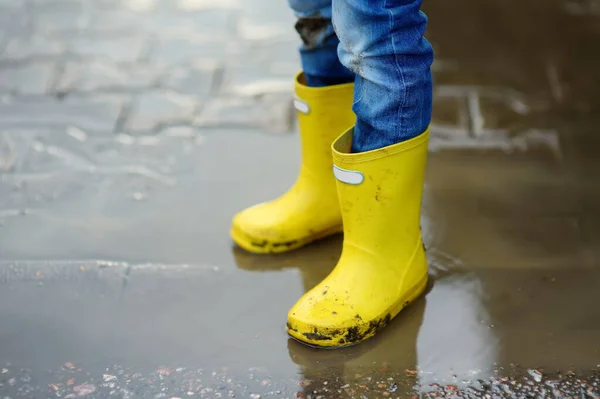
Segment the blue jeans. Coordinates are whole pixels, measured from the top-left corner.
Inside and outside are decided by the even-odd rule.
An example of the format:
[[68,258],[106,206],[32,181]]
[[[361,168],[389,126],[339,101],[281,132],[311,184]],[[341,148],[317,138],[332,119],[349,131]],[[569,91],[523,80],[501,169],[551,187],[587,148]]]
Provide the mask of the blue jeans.
[[352,152],[362,152],[389,146],[415,137],[426,130],[431,120],[432,104],[432,81],[430,67],[433,61],[433,51],[431,45],[423,36],[427,23],[427,17],[420,10],[422,0],[287,0],[298,18],[296,28],[303,41],[300,51],[302,66],[308,86],[318,87],[354,81],[355,85],[353,110],[357,117],[352,148]]

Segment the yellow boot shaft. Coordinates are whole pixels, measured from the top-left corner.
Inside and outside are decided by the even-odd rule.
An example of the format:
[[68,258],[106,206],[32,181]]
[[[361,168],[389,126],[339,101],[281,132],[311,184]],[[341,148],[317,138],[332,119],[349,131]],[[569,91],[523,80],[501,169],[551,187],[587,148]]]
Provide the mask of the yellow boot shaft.
[[356,118],[351,109],[353,98],[354,84],[346,84],[324,87],[313,88],[305,85],[303,75],[297,75],[295,82],[295,96],[294,100],[300,135],[302,160],[301,169],[298,179],[303,179],[305,173],[309,173],[313,179],[319,179],[324,189],[335,190],[335,180],[331,172],[333,163],[332,158],[331,147],[335,139],[354,124]]
[[355,154],[351,154],[352,128],[338,138],[333,146],[334,172],[336,178],[344,228],[344,241],[342,255],[336,267],[326,279],[302,297],[288,314],[288,331],[291,336],[310,345],[329,347],[338,347],[358,343],[372,336],[391,321],[402,309],[421,295],[427,284],[427,265],[419,226],[421,202],[429,131],[411,140],[377,150]]
[[[348,247],[348,251],[367,250],[372,253],[384,255],[391,264],[406,264],[423,249],[420,228],[420,219],[421,203],[424,181],[429,130],[414,139],[378,150],[357,154],[350,154],[352,134],[348,131],[336,141],[333,153],[334,161],[334,174],[338,177],[337,185],[344,226],[344,247]],[[364,180],[359,184],[353,184],[352,180],[356,172],[362,174]],[[421,277],[424,271],[411,268],[406,273],[416,272]],[[411,285],[413,279],[405,279],[401,282]],[[393,273],[397,272],[398,267],[393,267]],[[350,180],[349,184],[341,180]]]
[[320,238],[341,231],[341,218],[335,180],[331,172],[332,166],[331,144],[338,135],[354,123],[355,117],[351,109],[354,84],[346,84],[317,88],[307,87],[302,73],[296,75],[294,104],[297,110],[301,145],[302,161],[299,173],[295,183],[284,195],[272,201],[256,205],[241,212],[234,217],[231,236],[238,245],[251,252],[260,253],[282,252],[294,249]]

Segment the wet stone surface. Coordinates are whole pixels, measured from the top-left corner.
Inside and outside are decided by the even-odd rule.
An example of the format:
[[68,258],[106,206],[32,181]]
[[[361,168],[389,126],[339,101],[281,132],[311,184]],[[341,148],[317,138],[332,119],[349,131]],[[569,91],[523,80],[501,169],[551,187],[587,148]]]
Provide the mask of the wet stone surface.
[[[266,369],[254,368],[247,370],[246,378],[241,380],[230,373],[227,367],[215,370],[159,367],[155,370],[142,372],[117,366],[108,367],[102,373],[94,374],[68,361],[57,370],[49,373],[40,378],[31,374],[31,370],[5,367],[0,370],[0,386],[6,386],[6,393],[15,397],[27,397],[42,396],[72,398],[81,397],[127,398],[136,397],[175,398],[197,397],[202,398],[228,398],[243,397],[252,399],[290,397],[294,398],[371,397],[473,398],[496,397],[504,398],[527,397],[571,397],[600,398],[600,377],[597,373],[586,378],[576,377],[573,373],[544,375],[538,370],[512,370],[515,377],[497,377],[471,382],[472,386],[464,389],[455,384],[433,384],[429,389],[418,396],[409,394],[402,382],[416,374],[415,370],[407,370],[400,376],[384,378],[380,375],[378,379],[358,374],[344,380],[333,376],[326,380],[273,380],[271,375]],[[40,379],[48,383],[40,386]]]
[[401,313],[379,336],[360,345],[337,351],[314,350],[287,338],[284,327],[288,308],[332,270],[340,253],[342,237],[333,237],[292,253],[275,256],[253,256],[233,246],[227,233],[234,212],[282,193],[293,182],[300,158],[291,104],[292,78],[299,65],[294,20],[284,1],[46,0],[0,0],[0,398],[339,398],[382,398],[599,397],[600,329],[600,194],[597,127],[600,120],[600,60],[596,55],[600,37],[598,1],[429,1],[425,6],[430,20],[428,37],[436,49],[434,113],[422,218],[432,282],[428,294]]

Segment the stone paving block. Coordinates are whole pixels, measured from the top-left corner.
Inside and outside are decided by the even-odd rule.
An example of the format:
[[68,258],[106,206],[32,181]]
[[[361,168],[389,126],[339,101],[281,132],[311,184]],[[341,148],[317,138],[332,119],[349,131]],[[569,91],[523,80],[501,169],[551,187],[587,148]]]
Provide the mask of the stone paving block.
[[[265,92],[293,92],[293,76],[301,69],[301,65],[297,50],[298,44],[297,40],[282,40],[273,42],[267,42],[258,44],[254,43],[243,49],[241,53],[232,57],[225,65],[225,73],[223,85],[223,92],[231,94],[235,93],[246,94],[256,94],[262,92],[256,88],[262,86]],[[251,64],[247,60],[252,60]]]
[[236,0],[222,0],[218,2],[211,0],[173,0],[172,2],[175,8],[184,11],[203,11],[226,8],[225,9],[237,8],[240,2]]
[[238,55],[243,53],[244,44],[236,41],[225,41],[205,35],[199,36],[180,35],[176,37],[158,38],[160,39],[151,53],[151,59],[158,66],[170,66],[199,61],[210,61],[215,62],[229,60]]
[[163,79],[163,85],[168,88],[177,92],[194,96],[207,97],[212,90],[217,90],[222,82],[224,72],[222,66],[217,62],[196,62],[189,65],[176,67],[170,70]]
[[596,0],[572,0],[564,3],[564,8],[567,13],[572,15],[579,16],[585,16],[587,15],[596,16],[600,15],[600,1]]
[[42,212],[50,205],[66,198],[73,198],[89,181],[89,171],[94,166],[82,151],[82,142],[70,137],[65,133],[65,129],[48,129],[44,127],[29,127],[19,129],[4,129],[0,137],[0,148],[4,139],[12,143],[14,158],[13,166],[9,174],[5,174],[0,181],[0,225],[3,219],[7,221],[11,218],[25,217]]
[[553,162],[558,162],[563,158],[558,132],[551,130],[529,129],[514,135],[504,130],[496,131],[486,131],[480,136],[474,137],[466,130],[457,129],[442,125],[431,124],[431,137],[429,149],[432,152],[452,150],[482,151],[489,150],[498,151],[507,154],[525,153],[535,151],[539,154],[542,153]]
[[[160,1],[154,0],[131,0],[127,1],[115,1],[113,6],[115,6],[123,9],[143,13],[149,13],[156,10],[161,10],[165,9]],[[110,5],[110,1],[106,2]]]
[[156,32],[160,32],[160,37],[168,37],[180,34],[184,34],[192,36],[208,36],[214,39],[227,40],[235,40],[235,36],[236,10],[225,7],[224,4],[213,2],[215,8],[195,10],[177,9],[169,11],[152,13],[148,18],[151,23],[151,28]]
[[[519,116],[526,115],[530,112],[530,107],[525,96],[515,90],[504,88],[469,86],[438,85],[435,92],[436,102],[445,99],[450,99],[457,102],[465,102],[469,117],[469,126],[471,133],[475,136],[481,135],[485,130],[494,130],[502,128],[506,128],[509,126],[503,124],[505,118],[512,119],[519,118]],[[501,107],[504,111],[498,112],[497,107]],[[493,110],[492,114],[488,110]]]
[[117,63],[133,63],[139,60],[142,56],[148,45],[148,38],[142,37],[102,38],[79,37],[72,40],[69,44],[69,50],[78,56],[83,57],[91,57],[99,59],[108,59]]
[[257,25],[272,26],[277,24],[284,28],[287,28],[294,35],[295,31],[293,27],[296,19],[287,2],[274,2],[270,0],[253,0],[251,1],[239,1],[238,5],[242,14],[248,18],[252,23]]
[[24,17],[23,4],[16,0],[13,2],[8,1],[0,3],[0,52],[2,49],[3,36],[7,38],[14,34],[15,28],[21,25],[25,25],[28,19]]
[[243,17],[238,20],[236,27],[237,36],[244,41],[265,41],[280,40],[283,38],[298,38],[293,27],[295,22],[287,24],[279,22],[273,23],[266,23],[260,20],[255,20],[247,17]]
[[3,51],[7,43],[8,38],[6,33],[0,30],[0,60]]
[[561,158],[560,142],[556,131],[537,126],[535,119],[530,115],[532,111],[525,96],[514,90],[503,88],[465,86],[438,85],[434,94],[434,107],[432,119],[432,139],[430,149],[434,151],[445,149],[494,149],[506,152],[525,151],[540,149],[549,153],[555,161]]
[[267,93],[293,93],[294,80],[293,79],[299,68],[292,70],[290,64],[290,69],[284,73],[270,73],[263,69],[250,67],[246,68],[242,67],[234,68],[225,68],[221,92],[231,95],[255,95]]
[[30,38],[20,37],[13,38],[8,41],[4,50],[0,55],[0,61],[6,61],[11,62],[16,61],[20,61],[32,58],[57,58],[65,52],[66,48],[64,43],[55,39],[39,36],[29,37]]
[[126,102],[123,98],[104,96],[97,96],[93,98],[78,98],[74,96],[70,96],[60,103],[52,99],[46,99],[35,101],[24,99],[9,99],[0,108],[0,129],[13,128],[26,128],[53,127],[57,128],[75,126],[81,129],[109,133],[113,131],[118,118]]
[[471,117],[471,128],[474,135],[482,135],[487,131],[510,130],[523,119],[523,117],[529,113],[529,107],[525,98],[515,91],[503,89],[503,90],[484,88],[475,88],[466,92],[466,99]]
[[217,98],[208,103],[194,122],[195,126],[222,128],[226,127],[257,128],[272,132],[292,132],[294,121],[294,112],[292,104],[292,96],[288,94],[267,94],[261,96],[251,97],[247,96],[223,97]]
[[[65,129],[41,130],[34,135],[19,135],[22,131],[10,131],[6,134],[17,141],[18,147],[16,152],[19,156],[15,173],[20,174],[26,179],[28,174],[64,175],[73,172],[81,172],[85,174],[94,174],[101,180],[105,178],[127,177],[133,175],[166,184],[173,180],[166,175],[177,169],[177,161],[188,147],[194,148],[198,145],[188,138],[162,135],[134,136],[125,134],[109,135],[89,135],[73,137],[71,133],[78,128],[70,127]],[[82,130],[78,130],[79,134],[86,134]]]
[[95,165],[83,150],[85,146],[85,142],[69,136],[67,131],[78,128],[72,127],[59,129],[32,128],[26,129],[10,129],[5,131],[5,135],[16,142],[16,153],[18,157],[14,172],[16,177],[24,177],[30,174],[46,174],[48,179],[52,180],[51,174],[87,170]]
[[17,156],[16,147],[15,141],[5,133],[1,133],[0,136],[0,173],[4,173],[13,170]]
[[89,7],[81,5],[72,6],[68,7],[55,5],[46,9],[39,7],[34,7],[32,12],[33,24],[34,28],[39,34],[48,35],[61,35],[65,36],[74,34],[85,29],[89,26],[91,15],[91,11]]
[[119,67],[111,62],[93,61],[88,62],[81,61],[67,63],[55,90],[62,93],[77,91],[87,92],[99,90],[110,91],[129,91],[133,90],[137,91],[153,87],[157,82],[157,72],[145,66],[136,66],[135,68]]
[[0,8],[8,9],[12,9],[19,8],[25,5],[26,4],[25,0],[0,0]]
[[15,66],[0,68],[0,92],[8,92],[17,94],[32,95],[42,95],[46,93],[51,89],[52,85],[56,78],[58,72],[56,63],[52,62],[32,62],[22,66]]
[[125,123],[126,131],[145,132],[151,131],[167,124],[178,124],[191,122],[194,113],[198,106],[196,98],[171,92],[152,92],[139,95],[135,100],[132,110]]
[[16,7],[12,8],[4,7],[0,7],[0,36],[4,35],[4,39],[8,40],[20,37],[25,37],[31,34],[31,20],[29,15],[25,12],[23,7]]
[[[92,35],[113,36],[141,36],[145,34],[155,34],[156,29],[153,29],[153,15],[149,15],[145,13],[139,13],[119,8],[110,8],[108,9],[94,9],[91,15],[88,27],[88,34]],[[161,30],[161,37],[163,33]]]
[[455,98],[447,96],[437,96],[434,92],[432,123],[450,129],[456,129],[462,132],[468,131],[469,126],[469,115],[466,103],[463,98]]
[[181,138],[194,139],[194,142],[199,145],[204,142],[204,137],[198,135],[198,130],[191,126],[169,126],[159,132],[160,136],[176,138]]
[[53,12],[68,9],[81,9],[88,5],[88,0],[28,0],[31,8],[37,11],[44,11],[49,10]]
[[[161,40],[174,39],[187,39],[193,42],[197,40],[203,43],[208,39],[215,41],[235,40],[235,12],[227,9],[217,9],[194,11],[174,10],[170,9],[158,11],[142,12],[124,8],[122,4],[114,7],[97,9],[96,3],[88,18],[80,18],[80,23],[85,23],[85,30],[78,33],[83,36],[101,37],[129,37],[134,36],[157,37]],[[53,31],[60,32],[57,28]]]
[[483,95],[472,101],[479,101],[479,104],[473,106],[481,115],[483,129],[488,130],[504,130],[513,131],[527,124],[527,120],[530,113],[530,107],[520,97],[516,96],[487,95],[484,92]]
[[[195,132],[171,128],[169,132],[162,132],[158,135],[145,136],[89,134],[74,127],[63,129],[10,129],[0,134],[0,167],[10,171],[10,176],[0,179],[0,219],[10,216],[18,216],[20,208],[35,212],[41,211],[48,201],[56,204],[87,187],[91,195],[98,194],[98,184],[102,187],[101,191],[113,198],[126,196],[128,201],[140,201],[155,187],[174,184],[174,174],[189,172],[190,164],[202,142],[197,139]],[[111,194],[111,188],[120,188]]]
[[272,65],[283,63],[295,63],[294,72],[300,68],[300,57],[298,51],[301,42],[297,35],[288,33],[284,35],[278,35],[277,39],[253,41],[243,41],[247,44],[242,48],[242,52],[238,54],[236,58],[230,60],[233,67],[241,67],[243,66],[255,68],[260,68],[265,71],[272,72]]
[[293,92],[293,82],[292,75],[283,77],[267,76],[264,75],[248,81],[244,84],[237,84],[229,82],[226,88],[224,88],[223,92],[229,95],[240,96],[259,96],[267,94],[292,96]]
[[91,4],[94,8],[96,10],[111,9],[120,8],[118,9],[123,9],[123,0],[94,0]]

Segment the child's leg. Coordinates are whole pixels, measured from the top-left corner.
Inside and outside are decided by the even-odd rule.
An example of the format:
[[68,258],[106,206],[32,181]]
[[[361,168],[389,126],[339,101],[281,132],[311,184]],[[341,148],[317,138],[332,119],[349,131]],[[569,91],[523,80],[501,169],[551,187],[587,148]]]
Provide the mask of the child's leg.
[[337,138],[332,145],[333,167],[341,213],[344,237],[342,253],[334,270],[319,284],[302,296],[288,313],[287,332],[294,338],[310,345],[330,348],[355,344],[370,338],[391,322],[393,318],[426,291],[428,278],[428,266],[420,230],[420,212],[428,144],[432,96],[430,68],[433,59],[432,48],[423,37],[427,18],[418,10],[422,0],[333,0],[333,22],[340,40],[339,51],[341,63],[356,74],[353,109],[357,117],[356,125]]
[[425,131],[431,121],[432,101],[432,85],[430,67],[433,60],[433,51],[431,45],[423,36],[427,23],[427,17],[420,10],[422,0],[333,0],[333,22],[340,41],[338,51],[341,63],[356,74],[355,96],[353,110],[357,116],[352,152],[362,152],[395,144],[412,138]]
[[342,65],[338,59],[337,50],[339,42],[333,28],[331,18],[332,7],[331,0],[288,0],[290,6],[294,11],[298,19],[295,26],[303,42],[300,51],[302,66],[308,86],[319,87],[351,82],[354,80],[354,74]]

